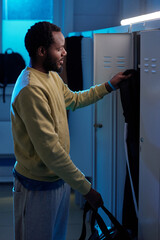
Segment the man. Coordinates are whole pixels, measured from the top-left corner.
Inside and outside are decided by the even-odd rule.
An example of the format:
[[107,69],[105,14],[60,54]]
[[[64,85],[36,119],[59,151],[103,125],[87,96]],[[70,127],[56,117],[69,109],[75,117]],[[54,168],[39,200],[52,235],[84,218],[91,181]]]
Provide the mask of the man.
[[13,92],[11,102],[11,115],[15,154],[17,160],[14,169],[15,180],[13,189],[14,201],[15,240],[64,240],[66,234],[70,192],[70,186],[81,193],[95,209],[102,205],[103,201],[100,194],[93,189],[81,171],[72,162],[69,155],[69,135],[66,109],[74,109],[86,106],[99,100],[117,86],[120,81],[126,78],[122,73],[119,73],[108,82],[91,88],[91,89],[81,92],[72,92],[61,79],[58,74],[62,69],[64,58],[67,54],[64,47],[65,43],[65,39],[59,27],[48,22],[39,22],[32,26],[28,31],[25,37],[25,45],[30,57],[30,66],[24,69],[17,80]]

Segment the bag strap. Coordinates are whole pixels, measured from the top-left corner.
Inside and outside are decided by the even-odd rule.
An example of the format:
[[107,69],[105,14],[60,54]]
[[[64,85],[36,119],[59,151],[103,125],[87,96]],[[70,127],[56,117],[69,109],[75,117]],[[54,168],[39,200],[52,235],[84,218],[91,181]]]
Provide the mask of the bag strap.
[[7,51],[11,49],[7,49],[5,52],[4,57],[4,76],[3,91],[3,101],[5,104],[5,89],[7,85],[7,78],[8,80],[7,74],[8,76],[7,72],[8,74],[7,67],[8,67],[7,64],[7,55],[8,55]]
[[8,48],[5,50],[5,54],[11,54],[15,52],[11,49],[13,48]]
[[83,221],[81,235],[79,239],[80,240],[85,240],[86,236],[86,217],[87,213],[90,209],[89,203],[87,201],[84,206],[83,217]]
[[123,238],[123,240],[129,240],[131,239],[129,234],[125,229],[119,222],[105,206],[103,206],[101,207],[106,214],[114,225],[115,227],[119,232],[119,233]]
[[96,220],[101,230],[105,237],[107,237],[108,240],[112,240],[111,235],[110,237],[110,232],[104,222],[102,218],[97,212],[97,211],[92,208],[88,202],[86,202],[84,208],[83,217],[83,221],[81,235],[79,239],[80,240],[85,240],[86,236],[86,216],[88,211],[90,210],[92,211],[91,224],[90,223],[91,229],[91,233],[93,234],[95,230],[95,222]]
[[3,87],[3,101],[5,104],[5,89],[7,85],[8,77],[8,61],[7,63],[8,58],[8,54],[10,54],[14,53],[12,49],[11,48],[7,48],[4,54],[4,81],[2,89]]
[[[112,240],[109,229],[107,227],[104,221],[100,215],[100,214],[97,213],[99,212],[93,211],[92,215],[97,222],[99,227],[100,227],[101,230],[103,235],[103,239],[105,237],[107,237],[107,240]],[[94,223],[95,225],[95,220]]]
[[127,141],[127,136],[128,132],[127,134],[128,128],[128,123],[125,123],[124,132],[124,146],[126,158],[127,167],[129,176],[130,183],[132,192],[133,199],[136,215],[138,220],[138,205],[137,203],[135,191],[132,178],[131,171],[128,154]]
[[[104,221],[100,215],[99,216],[98,212],[93,209],[88,202],[86,202],[84,208],[83,217],[83,221],[81,235],[79,239],[80,240],[85,240],[86,236],[86,222],[85,224],[86,219],[86,215],[89,210],[92,210],[91,225],[91,229],[92,235],[95,230],[95,222],[96,220],[98,224],[104,236],[102,236],[107,238],[105,239],[111,240],[112,238],[111,234],[110,236],[110,231],[107,227]],[[125,229],[118,221],[110,212],[105,206],[101,206],[102,209],[109,218],[113,224],[115,229],[117,229],[121,238],[124,240],[131,240],[129,233],[125,230]]]

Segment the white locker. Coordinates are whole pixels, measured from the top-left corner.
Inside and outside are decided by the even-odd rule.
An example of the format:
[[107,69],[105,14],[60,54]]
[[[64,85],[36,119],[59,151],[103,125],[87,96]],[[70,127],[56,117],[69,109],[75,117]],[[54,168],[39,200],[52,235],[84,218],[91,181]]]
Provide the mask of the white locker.
[[[79,169],[84,173],[86,177],[88,177],[92,178],[92,170],[93,148],[93,105],[91,105],[84,108],[78,109],[74,112],[70,111],[69,114],[69,122],[70,132],[71,148],[70,152],[71,158],[72,160]],[[93,84],[93,39],[91,38],[83,38],[82,41],[82,61],[83,83],[83,89],[87,89],[91,87]]]
[[155,31],[141,32],[141,73],[140,112],[140,167],[139,190],[139,240],[160,240],[160,43],[160,31]]
[[[102,195],[105,204],[110,211],[121,221],[122,219],[122,209],[125,175],[126,164],[124,148],[124,120],[119,91],[118,90],[106,96],[95,105],[95,142],[94,165],[94,183],[95,187]],[[131,34],[94,34],[94,83],[97,84],[105,82],[111,79],[116,73],[126,71],[124,70],[133,68],[133,43]]]

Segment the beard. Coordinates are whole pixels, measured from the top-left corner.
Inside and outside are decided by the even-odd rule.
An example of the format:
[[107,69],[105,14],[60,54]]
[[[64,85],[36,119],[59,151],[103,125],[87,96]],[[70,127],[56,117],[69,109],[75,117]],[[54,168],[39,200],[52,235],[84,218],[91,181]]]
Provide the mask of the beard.
[[56,73],[61,73],[63,70],[63,66],[58,67],[56,59],[55,62],[53,58],[48,52],[45,60],[43,64],[43,66],[46,72],[53,71],[58,72]]

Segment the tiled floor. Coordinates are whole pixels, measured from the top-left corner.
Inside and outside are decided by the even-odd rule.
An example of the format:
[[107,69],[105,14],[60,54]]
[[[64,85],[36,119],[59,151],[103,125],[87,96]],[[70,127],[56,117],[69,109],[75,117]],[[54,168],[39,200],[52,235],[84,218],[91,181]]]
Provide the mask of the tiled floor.
[[[0,183],[0,240],[13,240],[13,216],[12,211],[13,207],[12,188],[12,183]],[[80,236],[82,224],[82,218],[83,212],[77,204],[75,204],[75,194],[73,193],[71,194],[70,203],[70,213],[69,218],[68,231],[66,240],[78,240]],[[88,224],[87,222],[87,228],[89,228]]]

